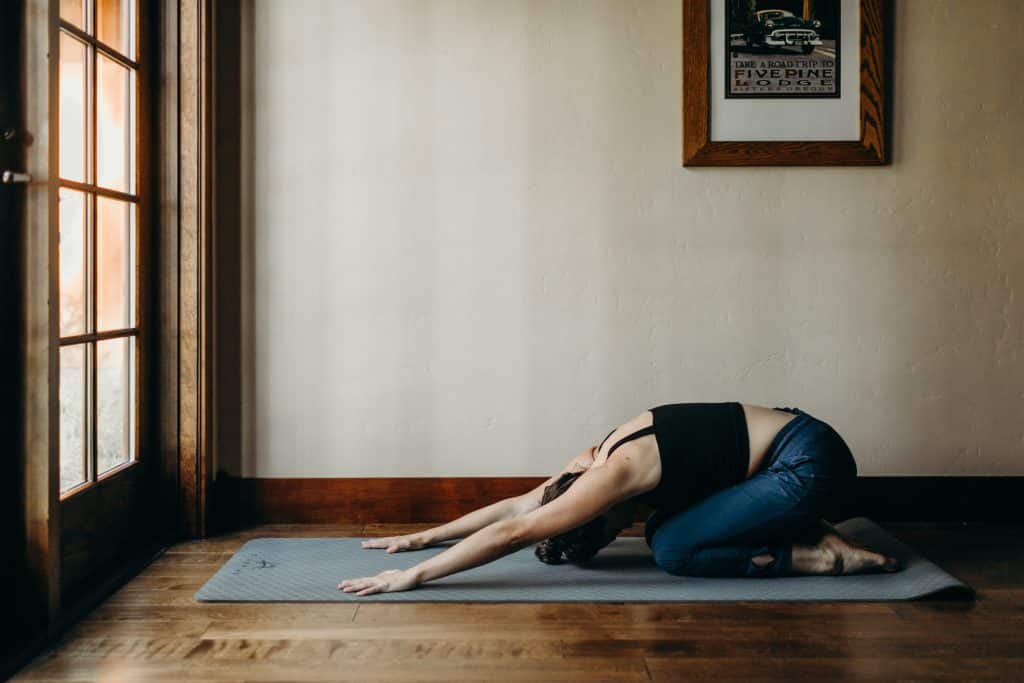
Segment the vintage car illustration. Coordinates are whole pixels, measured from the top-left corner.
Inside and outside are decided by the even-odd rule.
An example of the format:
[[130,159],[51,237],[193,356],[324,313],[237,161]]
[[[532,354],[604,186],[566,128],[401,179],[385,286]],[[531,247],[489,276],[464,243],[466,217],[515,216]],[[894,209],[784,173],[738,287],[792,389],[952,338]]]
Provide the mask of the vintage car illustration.
[[822,42],[817,30],[822,25],[819,20],[805,20],[786,10],[768,9],[756,12],[754,21],[747,29],[744,36],[747,45],[751,47],[773,49],[799,47],[805,55],[812,53]]

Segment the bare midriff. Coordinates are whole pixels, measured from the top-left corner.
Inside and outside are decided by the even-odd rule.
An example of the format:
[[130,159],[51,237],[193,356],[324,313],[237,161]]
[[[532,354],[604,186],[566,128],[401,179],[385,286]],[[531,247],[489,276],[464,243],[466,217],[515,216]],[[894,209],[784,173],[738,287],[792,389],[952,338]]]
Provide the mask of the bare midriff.
[[782,427],[797,416],[793,414],[760,406],[755,406],[743,404],[748,433],[750,451],[747,475],[747,479],[761,469],[769,446]]

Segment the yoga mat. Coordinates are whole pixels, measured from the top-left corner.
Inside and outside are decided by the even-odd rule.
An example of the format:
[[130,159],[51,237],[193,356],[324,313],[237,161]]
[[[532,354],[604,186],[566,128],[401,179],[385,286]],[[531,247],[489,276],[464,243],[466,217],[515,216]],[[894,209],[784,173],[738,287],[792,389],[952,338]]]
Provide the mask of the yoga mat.
[[909,600],[942,593],[956,593],[972,599],[974,590],[915,552],[867,518],[854,518],[836,526],[840,531],[870,547],[902,559],[905,568],[898,573],[839,576],[806,576],[759,579],[741,578],[723,579],[672,576],[655,566],[643,537],[619,538],[600,552],[588,566],[546,565],[535,559],[531,546],[489,564],[429,582],[412,591],[358,597],[335,588],[342,579],[374,575],[385,569],[406,568],[443,551],[446,545],[395,554],[360,548],[360,538],[261,538],[249,541],[197,591],[195,599],[206,602],[671,602],[710,601],[886,601]]

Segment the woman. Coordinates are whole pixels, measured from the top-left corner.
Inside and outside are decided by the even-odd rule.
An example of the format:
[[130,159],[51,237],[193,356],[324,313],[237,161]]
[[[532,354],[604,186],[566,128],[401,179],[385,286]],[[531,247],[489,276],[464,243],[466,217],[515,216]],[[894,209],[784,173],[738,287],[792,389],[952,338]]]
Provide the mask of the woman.
[[645,523],[645,536],[656,564],[671,574],[712,577],[772,577],[793,574],[845,574],[875,570],[896,571],[899,562],[847,540],[820,518],[841,510],[856,477],[856,464],[845,442],[829,425],[796,408],[773,409],[737,403],[679,403],[654,407],[612,431],[598,446],[590,447],[568,462],[562,471],[527,493],[489,505],[441,526],[420,533],[365,540],[361,546],[396,552],[418,549],[444,540],[462,538],[461,542],[407,570],[387,570],[375,576],[343,580],[338,588],[360,596],[413,589],[421,583],[486,563],[537,542],[536,556],[546,563],[585,562],[631,524],[637,501],[656,509]]

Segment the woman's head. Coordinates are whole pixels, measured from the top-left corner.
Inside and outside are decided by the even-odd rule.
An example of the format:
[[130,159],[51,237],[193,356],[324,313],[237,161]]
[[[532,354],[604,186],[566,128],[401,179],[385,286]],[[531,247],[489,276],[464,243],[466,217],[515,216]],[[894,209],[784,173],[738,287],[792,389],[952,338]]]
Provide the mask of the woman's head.
[[[613,541],[620,531],[630,524],[631,508],[626,516],[617,506],[604,515],[601,515],[575,528],[541,542],[535,550],[536,557],[547,564],[559,564],[565,561],[576,563],[584,563],[591,559],[600,550]],[[540,505],[547,504],[567,491],[584,472],[568,472],[561,475],[556,481],[545,488]]]

